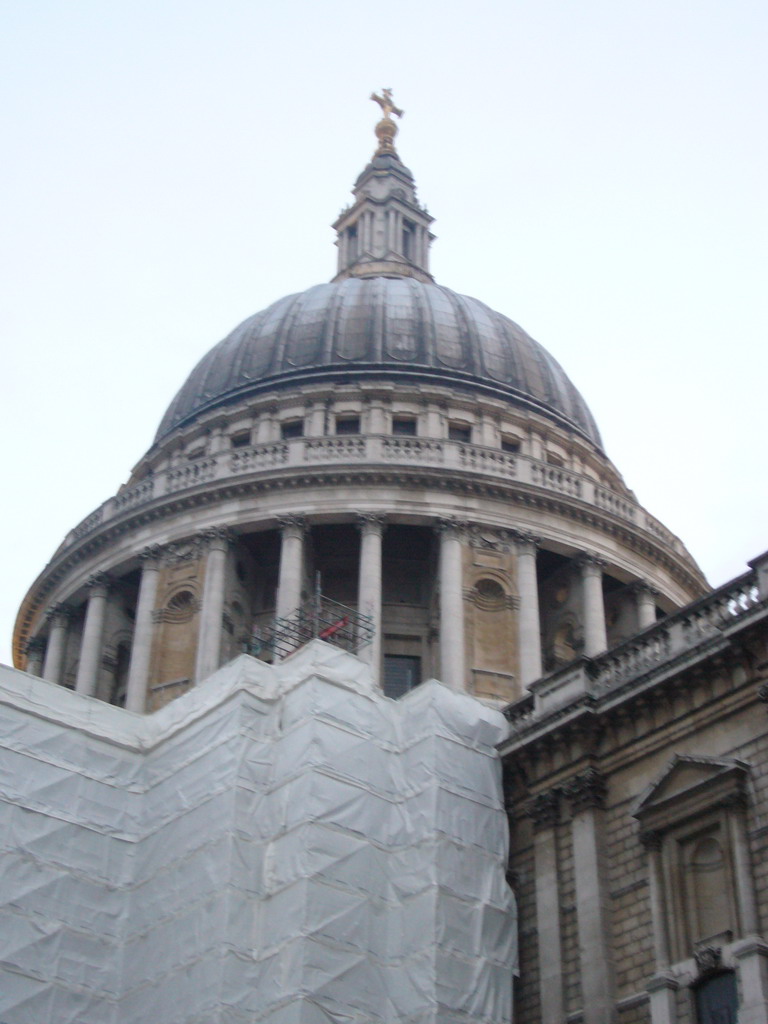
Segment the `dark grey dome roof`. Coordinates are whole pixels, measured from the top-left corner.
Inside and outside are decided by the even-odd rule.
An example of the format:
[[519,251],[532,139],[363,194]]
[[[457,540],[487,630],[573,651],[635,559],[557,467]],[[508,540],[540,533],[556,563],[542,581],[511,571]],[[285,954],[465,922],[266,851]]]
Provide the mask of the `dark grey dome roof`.
[[413,278],[350,278],[336,283],[319,285],[282,299],[246,320],[199,362],[167,410],[156,435],[157,440],[206,411],[264,390],[295,385],[305,381],[390,380],[394,377],[404,380],[450,384],[485,391],[537,410],[578,431],[601,447],[600,436],[589,408],[557,362],[516,324],[477,300]]

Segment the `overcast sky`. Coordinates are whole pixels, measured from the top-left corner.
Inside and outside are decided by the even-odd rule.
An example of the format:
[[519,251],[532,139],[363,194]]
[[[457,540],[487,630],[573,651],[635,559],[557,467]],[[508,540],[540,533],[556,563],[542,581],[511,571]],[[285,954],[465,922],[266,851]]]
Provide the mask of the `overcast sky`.
[[244,318],[282,296],[330,279],[336,266],[331,221],[348,202],[351,184],[372,154],[378,109],[367,96],[387,85],[405,111],[397,146],[436,222],[431,266],[439,283],[481,299],[517,322],[556,356],[593,409],[610,456],[644,505],[684,540],[714,586],[745,570],[747,561],[768,547],[765,438],[768,403],[768,131],[768,6],[764,0],[390,0],[385,4],[243,0],[0,0],[2,242],[3,458],[0,661],[9,661],[12,623],[21,598],[68,530],[116,490],[150,443],[165,408],[201,355]]

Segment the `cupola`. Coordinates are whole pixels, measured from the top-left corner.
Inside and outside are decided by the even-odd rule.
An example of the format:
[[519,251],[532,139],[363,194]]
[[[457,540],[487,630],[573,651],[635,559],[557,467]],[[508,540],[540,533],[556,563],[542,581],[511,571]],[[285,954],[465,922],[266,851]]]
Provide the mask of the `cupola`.
[[381,106],[384,115],[375,128],[378,145],[373,157],[357,179],[353,189],[354,203],[343,211],[332,226],[337,233],[338,267],[334,282],[353,277],[411,277],[430,284],[433,280],[429,270],[429,247],[434,237],[429,230],[433,220],[426,209],[419,204],[412,172],[400,161],[394,143],[398,128],[392,116],[402,117],[404,112],[393,103],[391,89],[383,89],[381,95],[374,93],[370,97]]

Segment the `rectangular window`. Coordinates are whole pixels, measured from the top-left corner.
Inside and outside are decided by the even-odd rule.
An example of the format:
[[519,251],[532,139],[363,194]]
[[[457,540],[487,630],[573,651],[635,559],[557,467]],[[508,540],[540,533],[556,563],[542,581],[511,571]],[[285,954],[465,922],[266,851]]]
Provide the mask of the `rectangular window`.
[[392,420],[392,434],[400,436],[417,436],[417,421],[413,418],[403,418],[399,417]]
[[509,453],[519,453],[520,449],[520,443],[517,439],[502,437],[501,442],[501,451]]
[[402,255],[408,260],[414,259],[414,245],[415,225],[404,219],[402,231]]
[[344,417],[336,419],[335,431],[337,435],[346,434],[360,434],[360,417]]
[[354,225],[347,229],[347,262],[350,263],[354,262],[357,258],[358,254],[358,235],[357,226]]
[[241,448],[248,447],[251,442],[251,435],[250,431],[241,431],[231,436],[231,444],[232,448]]
[[390,655],[384,654],[384,676],[383,687],[385,695],[396,700],[421,682],[421,660],[418,656],[402,655]]
[[449,440],[464,442],[469,443],[471,440],[471,426],[460,424],[449,424],[448,431],[448,436]]
[[304,432],[303,427],[303,422],[300,420],[294,420],[292,421],[288,421],[281,424],[281,435],[282,439],[286,439],[302,437]]

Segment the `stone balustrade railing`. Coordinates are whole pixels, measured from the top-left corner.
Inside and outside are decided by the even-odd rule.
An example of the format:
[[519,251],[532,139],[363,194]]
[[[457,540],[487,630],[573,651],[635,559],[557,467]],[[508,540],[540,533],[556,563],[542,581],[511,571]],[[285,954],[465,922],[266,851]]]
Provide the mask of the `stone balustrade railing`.
[[210,482],[266,471],[343,463],[392,466],[397,464],[461,472],[474,472],[485,476],[532,486],[584,502],[643,529],[680,554],[686,553],[680,541],[632,500],[605,487],[589,477],[529,457],[468,443],[431,438],[384,435],[352,436],[335,435],[327,437],[300,437],[222,452],[193,460],[177,461],[136,485],[122,490],[83,520],[67,537],[65,544],[80,539],[116,515],[150,501]]
[[752,570],[660,621],[620,645],[591,659],[583,657],[537,681],[532,686],[533,702],[527,697],[509,707],[506,713],[515,730],[519,732],[556,709],[564,708],[572,701],[587,696],[598,698],[608,695],[627,681],[662,671],[687,652],[700,647],[703,642],[716,637],[760,607],[768,604],[768,573],[761,584],[757,570]]

